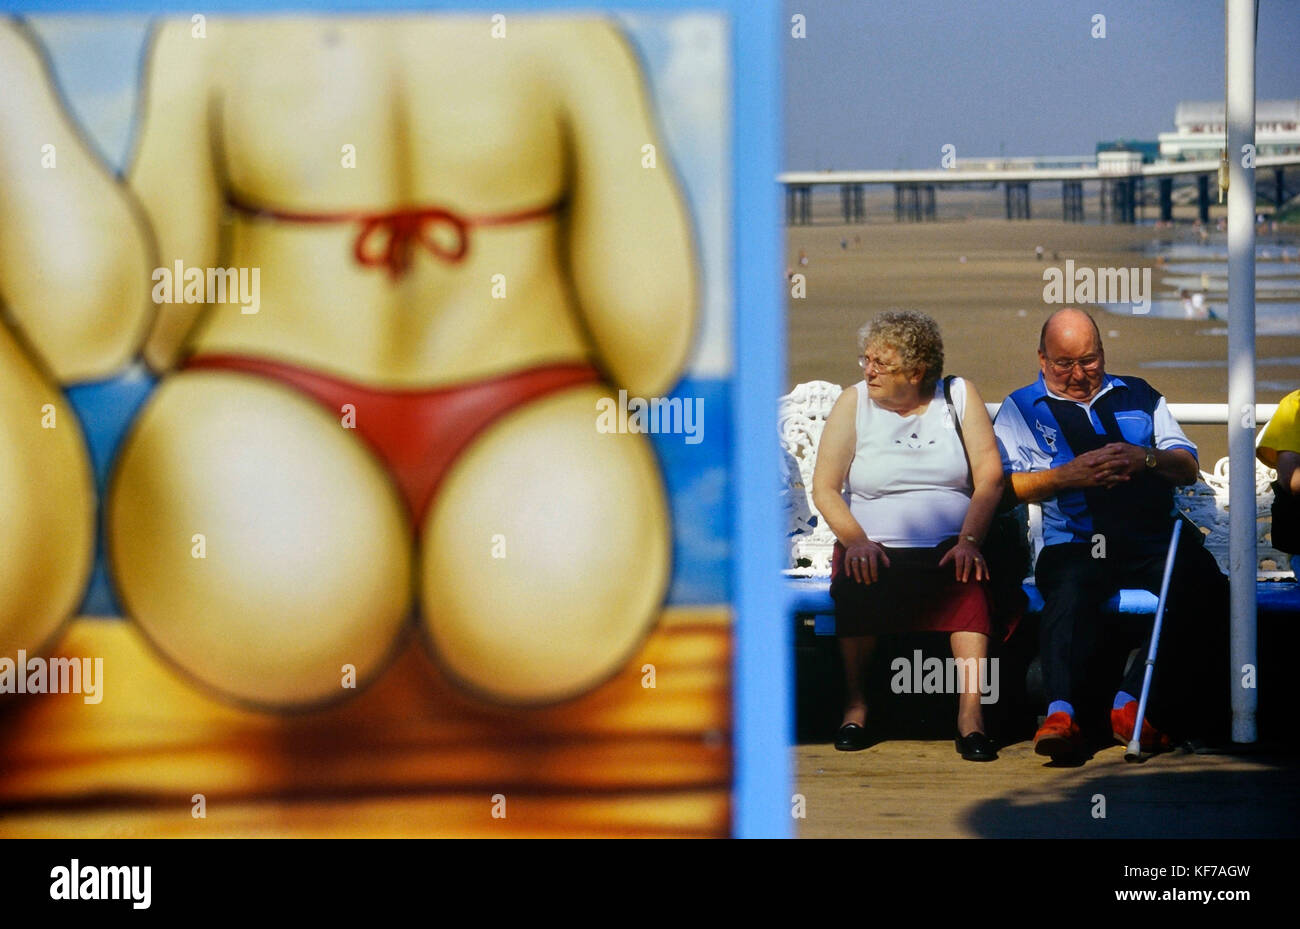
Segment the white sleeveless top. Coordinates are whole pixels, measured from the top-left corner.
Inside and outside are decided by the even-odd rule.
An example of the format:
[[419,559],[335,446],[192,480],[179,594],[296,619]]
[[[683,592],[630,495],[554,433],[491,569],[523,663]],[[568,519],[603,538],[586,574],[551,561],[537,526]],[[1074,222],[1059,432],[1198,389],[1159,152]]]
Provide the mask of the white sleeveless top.
[[[857,445],[844,491],[851,513],[871,540],[890,547],[931,547],[960,532],[970,501],[972,489],[964,450],[944,398],[942,381],[937,382],[933,399],[924,414],[905,416],[877,407],[869,398],[865,382],[859,380],[856,417]],[[966,385],[962,379],[954,378],[951,388],[953,404],[959,417],[965,415]]]

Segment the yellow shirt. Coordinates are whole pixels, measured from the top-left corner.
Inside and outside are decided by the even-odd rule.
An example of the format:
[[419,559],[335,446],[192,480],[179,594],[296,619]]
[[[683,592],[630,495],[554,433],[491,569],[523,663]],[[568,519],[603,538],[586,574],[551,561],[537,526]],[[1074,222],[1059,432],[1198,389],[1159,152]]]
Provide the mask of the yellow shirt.
[[1257,442],[1257,456],[1259,460],[1270,467],[1276,468],[1278,451],[1300,452],[1300,390],[1296,390],[1284,397],[1279,404],[1277,411],[1261,433]]

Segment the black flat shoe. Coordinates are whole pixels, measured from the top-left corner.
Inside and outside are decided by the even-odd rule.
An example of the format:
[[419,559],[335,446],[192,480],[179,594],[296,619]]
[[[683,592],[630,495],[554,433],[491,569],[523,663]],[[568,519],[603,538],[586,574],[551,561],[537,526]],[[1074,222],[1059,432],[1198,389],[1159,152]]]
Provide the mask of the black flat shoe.
[[868,729],[855,723],[843,724],[839,730],[834,745],[835,749],[842,751],[859,751],[868,748],[877,741]]
[[998,756],[993,743],[984,733],[974,732],[966,736],[959,736],[955,741],[956,749],[964,760],[979,762],[984,762],[997,760]]

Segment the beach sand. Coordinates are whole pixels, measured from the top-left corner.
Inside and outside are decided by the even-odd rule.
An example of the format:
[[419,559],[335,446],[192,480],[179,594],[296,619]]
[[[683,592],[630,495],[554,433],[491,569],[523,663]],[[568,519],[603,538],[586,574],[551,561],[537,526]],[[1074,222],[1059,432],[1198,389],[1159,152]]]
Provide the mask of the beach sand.
[[[821,225],[786,227],[786,267],[807,275],[805,298],[787,298],[787,385],[818,379],[846,385],[859,380],[855,331],[876,313],[892,307],[919,309],[933,316],[943,328],[948,371],[973,380],[987,402],[996,402],[1038,375],[1036,351],[1041,323],[1057,306],[1044,303],[1043,268],[1073,259],[1078,267],[1152,267],[1153,293],[1160,295],[1162,273],[1141,249],[1156,238],[1196,243],[1197,233],[1189,226],[1163,230],[1140,226],[1067,224],[1056,220],[1008,221],[999,218],[945,219],[941,208],[939,222],[899,223],[879,209],[869,212],[867,224],[848,225],[828,223],[823,202]],[[1144,362],[1177,360],[1203,362],[1226,359],[1227,336],[1201,334],[1225,323],[1114,315],[1103,311],[1095,313],[1102,331],[1108,372],[1145,377],[1172,402],[1227,402],[1227,365],[1191,368],[1142,366]],[[1290,358],[1290,363],[1257,365],[1256,378],[1300,384],[1300,336],[1258,336],[1257,357]],[[1227,453],[1227,426],[1190,426],[1186,431],[1199,448],[1203,470]],[[1292,225],[1271,238],[1300,242],[1300,230]],[[1259,391],[1256,402],[1276,403],[1284,392]],[[806,266],[797,264],[801,249],[809,259]],[[1037,245],[1044,246],[1044,260],[1034,257]]]

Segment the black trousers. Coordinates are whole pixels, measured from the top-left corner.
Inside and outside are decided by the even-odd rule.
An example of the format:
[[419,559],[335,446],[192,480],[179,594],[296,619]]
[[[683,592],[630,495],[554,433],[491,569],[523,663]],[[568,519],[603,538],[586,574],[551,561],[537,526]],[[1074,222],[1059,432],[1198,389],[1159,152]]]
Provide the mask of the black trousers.
[[[1101,606],[1121,588],[1141,588],[1159,594],[1168,547],[1127,550],[1122,540],[1109,539],[1105,558],[1093,558],[1093,545],[1073,543],[1053,545],[1042,549],[1036,567],[1036,582],[1045,602],[1040,629],[1040,647],[1047,700],[1069,700],[1079,712],[1078,699],[1085,693],[1090,674],[1099,673],[1095,663],[1109,624],[1140,623],[1141,651],[1123,679],[1121,688],[1135,697],[1140,696],[1153,617],[1102,617]],[[1151,724],[1175,736],[1226,737],[1230,720],[1229,585],[1195,527],[1183,521],[1179,549],[1171,579],[1147,711]]]

